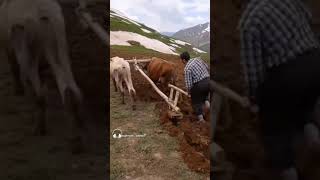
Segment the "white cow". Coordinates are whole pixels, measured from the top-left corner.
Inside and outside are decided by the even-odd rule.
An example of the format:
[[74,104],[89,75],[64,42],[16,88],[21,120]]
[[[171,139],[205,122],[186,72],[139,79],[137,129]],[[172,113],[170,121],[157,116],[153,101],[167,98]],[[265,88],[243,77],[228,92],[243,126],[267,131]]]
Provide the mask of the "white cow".
[[80,119],[82,118],[80,106],[82,103],[82,94],[74,79],[70,64],[70,60],[68,52],[68,46],[66,38],[65,25],[61,7],[56,0],[6,0],[1,3],[0,10],[0,50],[7,53],[8,58],[15,81],[16,92],[27,92],[27,95],[35,95],[34,99],[38,105],[39,113],[35,130],[36,134],[44,135],[46,132],[46,121],[45,110],[47,102],[45,97],[46,93],[46,80],[40,71],[41,64],[47,64],[56,80],[57,86],[69,117],[73,124],[73,133],[74,151],[78,151],[81,141],[81,135],[76,133],[80,132],[78,129],[81,123]]
[[136,92],[133,86],[131,75],[131,72],[129,63],[122,58],[116,56],[116,57],[111,58],[110,63],[110,77],[112,78],[115,89],[116,92],[119,89],[122,95],[122,102],[124,105],[124,89],[123,84],[125,84],[129,93],[131,99],[132,105],[133,110],[137,109],[136,108],[135,104],[135,100]]

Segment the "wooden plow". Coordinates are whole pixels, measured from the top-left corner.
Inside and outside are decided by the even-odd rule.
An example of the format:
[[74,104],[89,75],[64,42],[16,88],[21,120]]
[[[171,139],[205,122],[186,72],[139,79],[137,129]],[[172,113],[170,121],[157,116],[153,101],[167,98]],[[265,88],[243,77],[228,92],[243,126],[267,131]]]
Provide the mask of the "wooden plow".
[[142,59],[136,60],[138,59],[135,59],[131,60],[125,60],[130,63],[136,63],[134,62],[141,63],[146,63],[151,61],[151,59]]
[[243,97],[238,94],[230,89],[225,87],[218,83],[212,80],[211,79],[210,84],[210,85],[213,90],[213,96],[211,104],[212,104],[211,109],[211,115],[212,128],[211,126],[212,134],[212,138],[213,138],[216,128],[217,122],[219,118],[221,113],[222,107],[224,107],[226,111],[226,126],[228,127],[230,126],[232,122],[232,118],[230,114],[230,109],[229,100],[232,100],[236,102],[245,108],[249,108],[251,112],[256,112],[258,111],[257,106],[253,105],[251,105],[249,100],[248,97]]
[[231,117],[229,100],[233,100],[239,104],[244,108],[249,108],[251,112],[255,113],[258,112],[258,108],[256,105],[252,105],[247,97],[240,96],[240,95],[228,88],[223,86],[215,81],[211,80],[210,83],[210,87],[213,91],[213,96],[211,99],[211,110],[210,108],[211,116],[211,139],[212,141],[210,146],[211,150],[211,159],[214,164],[218,164],[218,166],[212,167],[212,172],[224,175],[224,179],[232,179],[234,168],[232,164],[226,160],[224,149],[220,146],[214,142],[214,136],[218,120],[220,118],[222,107],[225,108],[226,122],[226,127],[230,126],[232,122],[232,117]]
[[[173,103],[174,107],[175,105],[176,107],[179,100],[179,98],[181,94],[189,97],[191,96],[186,92],[179,88],[171,84],[168,85],[168,86],[170,89],[169,101]],[[183,118],[183,114],[179,111],[180,112],[177,112],[169,106],[169,111],[168,113],[170,118],[175,118],[175,117],[179,119]]]
[[[227,109],[229,109],[229,104],[227,100],[232,100],[240,104],[243,108],[247,108],[253,113],[258,113],[259,109],[257,105],[251,104],[247,97],[243,97],[228,88],[224,87],[215,81],[211,81],[210,84],[211,88],[215,90],[214,95],[212,102],[211,111],[211,119],[212,123],[211,132],[212,137],[211,138],[211,157],[212,159],[211,164],[215,164],[215,167],[211,167],[212,173],[216,173],[215,177],[220,174],[224,175],[223,179],[232,179],[234,168],[232,164],[226,160],[224,149],[214,142],[214,135],[216,127],[217,122],[221,113],[222,106]],[[317,103],[311,115],[314,120],[304,125],[304,133],[302,134],[303,138],[301,138],[302,141],[298,142],[295,150],[299,156],[297,157],[305,159],[305,155],[307,155],[310,151],[305,151],[305,147],[307,146],[311,147],[315,144],[320,141],[319,135],[320,129],[318,128],[320,124],[320,98],[318,98]],[[230,111],[225,111],[226,115],[229,116],[229,125],[231,122]],[[254,171],[251,169],[244,171],[249,174],[254,174]],[[307,164],[306,160],[305,162],[301,161],[303,163]]]
[[133,60],[125,60],[130,63],[134,63],[134,68],[150,83],[153,88],[159,95],[168,105],[169,110],[168,112],[169,118],[175,118],[179,119],[183,118],[183,114],[181,113],[180,109],[177,105],[181,94],[188,96],[189,96],[188,93],[177,87],[171,84],[167,85],[170,89],[170,93],[169,97],[162,92],[155,84],[145,73],[139,66],[138,63],[144,63],[149,62],[152,60],[150,59],[141,59],[137,60],[135,57]]

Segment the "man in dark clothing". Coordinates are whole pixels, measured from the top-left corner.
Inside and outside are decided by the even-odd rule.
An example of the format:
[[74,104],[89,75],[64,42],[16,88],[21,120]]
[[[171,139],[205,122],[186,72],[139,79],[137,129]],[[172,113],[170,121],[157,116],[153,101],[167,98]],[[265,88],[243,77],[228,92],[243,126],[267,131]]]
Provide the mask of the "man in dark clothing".
[[180,56],[180,57],[184,64],[186,64],[184,71],[185,74],[185,78],[186,88],[189,94],[191,94],[192,105],[196,115],[197,115],[199,122],[204,122],[203,111],[203,105],[205,105],[209,110],[210,106],[210,105],[208,97],[210,92],[210,88],[209,84],[210,80],[209,69],[208,65],[199,58],[196,58],[190,59],[190,56],[188,52],[183,52]]
[[294,154],[293,145],[294,137],[303,133],[304,127],[310,120],[309,115],[312,111],[315,105],[320,92],[320,59],[319,44],[315,35],[312,31],[310,26],[311,14],[301,0],[251,0],[248,5],[242,16],[239,24],[241,40],[241,50],[242,62],[244,66],[246,78],[249,86],[249,94],[252,101],[258,104],[259,108],[259,117],[261,120],[262,137],[271,168],[280,174],[283,179],[298,180],[298,174],[294,162]]

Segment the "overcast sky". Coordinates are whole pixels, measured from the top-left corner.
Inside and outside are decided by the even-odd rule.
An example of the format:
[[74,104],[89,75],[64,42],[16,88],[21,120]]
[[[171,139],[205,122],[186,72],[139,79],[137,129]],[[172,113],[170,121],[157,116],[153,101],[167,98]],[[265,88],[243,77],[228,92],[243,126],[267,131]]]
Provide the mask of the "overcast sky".
[[111,0],[110,7],[120,11],[130,18],[146,25],[158,31],[163,32],[165,31],[170,32],[175,32],[182,29],[194,26],[198,24],[206,23],[210,21],[210,0]]

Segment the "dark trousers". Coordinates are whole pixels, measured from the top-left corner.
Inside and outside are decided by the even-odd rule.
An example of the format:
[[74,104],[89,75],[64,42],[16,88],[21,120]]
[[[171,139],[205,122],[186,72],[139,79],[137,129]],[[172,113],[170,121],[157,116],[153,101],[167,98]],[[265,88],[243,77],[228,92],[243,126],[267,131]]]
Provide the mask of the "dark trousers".
[[310,115],[314,108],[318,97],[320,93],[320,54],[319,50],[311,50],[291,60],[287,63],[271,69],[267,71],[267,76],[264,82],[259,86],[258,90],[257,101],[259,105],[260,111],[259,115],[261,120],[262,137],[266,150],[269,161],[271,167],[281,170],[294,166],[294,152],[293,145],[295,136],[303,132],[303,128],[306,123],[311,120]]
[[210,92],[210,87],[209,83],[210,79],[208,78],[206,78],[194,84],[192,88],[191,89],[191,97],[193,109],[196,115],[203,115],[203,110],[202,108],[206,100],[208,100],[208,96]]

